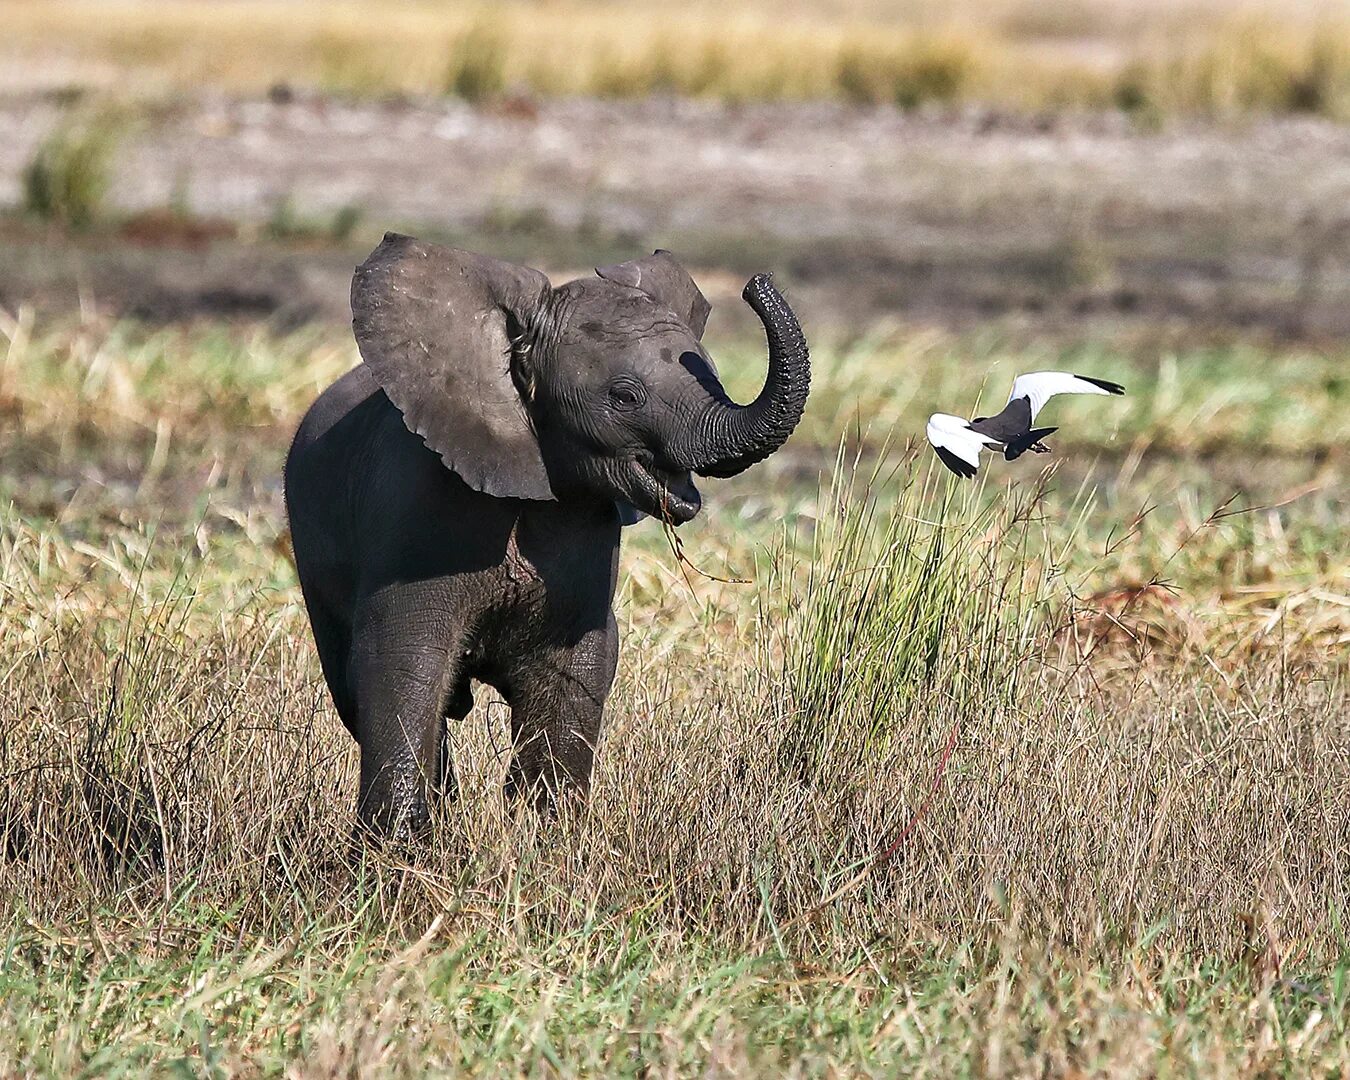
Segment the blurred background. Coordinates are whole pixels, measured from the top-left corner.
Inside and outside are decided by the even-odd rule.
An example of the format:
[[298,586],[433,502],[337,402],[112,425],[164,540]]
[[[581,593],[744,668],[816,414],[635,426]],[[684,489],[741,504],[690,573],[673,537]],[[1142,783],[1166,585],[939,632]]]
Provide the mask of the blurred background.
[[[1075,367],[1128,384],[1131,395],[1108,415],[1065,401],[1059,447],[1071,486],[1087,479],[1127,505],[1219,502],[1236,490],[1266,503],[1315,492],[1307,527],[1339,534],[1350,395],[1350,0],[886,0],[726,4],[544,0],[495,4],[165,0],[0,0],[0,329],[8,343],[0,369],[0,501],[100,544],[109,526],[215,517],[254,522],[252,540],[281,536],[280,461],[299,414],[323,385],[357,360],[347,324],[350,271],[389,228],[535,265],[561,280],[665,246],[680,255],[714,304],[709,344],[742,401],[762,379],[762,342],[738,291],[750,272],[773,270],[816,346],[815,385],[806,421],[788,451],[769,462],[808,500],[844,438],[871,448],[916,438],[929,411],[975,409],[1028,367]],[[743,511],[778,516],[752,478],[724,496]]]
[[665,245],[699,269],[725,310],[746,274],[768,266],[783,276],[814,329],[853,333],[880,318],[951,328],[992,322],[1039,335],[1126,328],[1147,336],[1259,334],[1266,338],[1320,340],[1350,331],[1350,57],[1350,4],[1343,0],[846,0],[728,5],[560,0],[499,4],[164,0],[0,0],[0,307],[58,313],[83,306],[161,324],[204,317],[343,322],[349,268],[391,227],[569,273]]

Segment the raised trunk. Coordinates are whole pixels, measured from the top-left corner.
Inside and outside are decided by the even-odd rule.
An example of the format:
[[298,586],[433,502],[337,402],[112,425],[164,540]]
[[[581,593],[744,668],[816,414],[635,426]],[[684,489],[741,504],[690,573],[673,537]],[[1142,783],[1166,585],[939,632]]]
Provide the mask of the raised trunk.
[[714,477],[730,477],[765,459],[784,443],[800,420],[809,390],[810,373],[808,345],[795,315],[766,273],[752,277],[741,294],[764,325],[768,346],[768,372],[763,389],[752,403],[741,407],[723,397],[711,400],[700,422],[694,424],[696,449],[692,456],[697,474]]

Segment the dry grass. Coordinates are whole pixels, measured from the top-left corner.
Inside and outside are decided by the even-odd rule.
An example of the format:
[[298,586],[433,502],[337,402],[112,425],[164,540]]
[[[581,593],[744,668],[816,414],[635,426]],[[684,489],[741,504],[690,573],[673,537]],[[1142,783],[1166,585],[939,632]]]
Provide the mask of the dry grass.
[[929,102],[976,101],[1019,108],[1117,106],[1150,113],[1291,110],[1343,115],[1350,104],[1350,11],[1342,0],[1277,5],[1267,0],[1236,9],[1222,2],[1181,4],[1000,0],[992,5],[855,2],[815,5],[682,8],[678,21],[660,4],[505,3],[490,5],[373,5],[354,2],[303,6],[258,0],[216,6],[183,0],[60,3],[6,0],[0,5],[17,80],[120,83],[132,77],[142,89],[196,89],[205,83],[255,92],[283,82],[357,93],[454,93],[475,99],[514,90],[543,94],[642,95],[667,92],[732,99],[833,97],[911,107]]
[[[285,436],[316,387],[351,360],[346,345],[209,330],[148,336],[127,325],[48,330],[12,322],[0,386],[4,426],[0,557],[0,901],[11,929],[0,950],[0,1072],[95,1073],[177,1066],[204,1072],[620,1072],[907,1071],[1140,1075],[1196,1070],[1211,1076],[1350,1067],[1350,951],[1343,898],[1350,893],[1349,577],[1336,553],[1350,528],[1342,481],[1301,468],[1305,493],[1281,508],[1233,514],[1216,482],[1159,483],[1178,464],[1099,471],[1100,492],[1024,469],[1016,486],[959,487],[902,450],[826,485],[770,469],[710,492],[710,511],[684,538],[695,564],[750,577],[748,586],[684,578],[655,528],[630,534],[619,603],[625,643],[594,799],[586,811],[543,824],[499,800],[506,739],[501,708],[483,700],[456,737],[464,794],[417,850],[354,851],[349,842],[356,753],[327,704],[280,532],[274,477]],[[1269,358],[1242,368],[1244,394],[1303,400],[1293,435],[1252,416],[1241,434],[1256,449],[1328,437],[1331,358]],[[802,433],[805,448],[838,440],[850,369],[930,355],[912,342],[820,354],[822,420]],[[1209,376],[1183,359],[1140,394],[1162,425],[1202,401]],[[821,909],[820,900],[859,872],[921,805],[951,733],[957,747],[931,806],[896,856]],[[911,417],[935,401],[861,397],[862,422]],[[979,363],[944,384],[943,402],[975,397]],[[740,381],[760,362],[733,348],[724,366]]]

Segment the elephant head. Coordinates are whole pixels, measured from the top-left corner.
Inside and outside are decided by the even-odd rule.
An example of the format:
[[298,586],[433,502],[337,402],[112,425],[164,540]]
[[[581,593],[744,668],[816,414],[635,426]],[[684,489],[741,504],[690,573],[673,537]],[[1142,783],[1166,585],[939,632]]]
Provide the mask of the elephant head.
[[765,274],[753,277],[742,294],[765,326],[770,367],[763,390],[750,405],[736,405],[726,394],[700,341],[710,306],[669,252],[596,270],[596,276],[553,287],[542,272],[390,233],[355,274],[352,287],[353,326],[363,359],[409,426],[467,485],[496,497],[536,500],[589,498],[619,502],[680,525],[701,508],[691,474],[732,477],[780,448],[800,418],[810,384],[806,340],[791,309]]

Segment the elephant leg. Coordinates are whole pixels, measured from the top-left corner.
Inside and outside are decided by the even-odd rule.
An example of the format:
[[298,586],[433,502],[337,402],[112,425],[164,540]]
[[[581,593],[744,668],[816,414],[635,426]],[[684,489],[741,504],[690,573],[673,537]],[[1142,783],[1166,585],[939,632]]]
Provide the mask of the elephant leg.
[[357,616],[349,672],[358,712],[357,735],[361,753],[358,816],[364,826],[378,834],[416,834],[426,829],[430,821],[429,794],[441,789],[442,754],[446,754],[443,711],[445,688],[454,677],[454,630],[427,616],[414,595],[402,600],[397,588],[384,590],[377,600],[367,602]]
[[531,658],[513,678],[509,695],[514,752],[506,782],[507,796],[528,796],[540,810],[550,810],[565,790],[584,796],[588,791],[596,745],[601,731],[603,710],[616,670],[618,642],[617,628],[611,612],[605,626],[585,634],[570,648],[556,648]]

